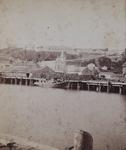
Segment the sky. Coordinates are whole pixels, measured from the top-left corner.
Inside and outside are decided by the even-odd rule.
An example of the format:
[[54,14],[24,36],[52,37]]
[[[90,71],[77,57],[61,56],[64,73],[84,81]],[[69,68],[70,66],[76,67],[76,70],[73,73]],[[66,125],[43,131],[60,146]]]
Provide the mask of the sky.
[[41,46],[62,46],[76,48],[101,48],[118,49],[122,49],[126,48],[126,0],[0,0],[0,48],[11,47],[24,47],[33,48]]

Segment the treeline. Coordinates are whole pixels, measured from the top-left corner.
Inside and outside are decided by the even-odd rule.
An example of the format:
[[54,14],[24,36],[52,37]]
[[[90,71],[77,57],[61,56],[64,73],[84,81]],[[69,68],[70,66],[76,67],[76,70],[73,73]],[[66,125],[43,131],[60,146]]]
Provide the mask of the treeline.
[[21,51],[16,51],[11,54],[11,56],[15,59],[25,60],[28,61],[32,61],[36,62],[40,61],[55,60],[59,54],[56,52],[42,51],[38,52],[33,50],[25,50]]
[[[58,57],[60,56],[61,52],[49,51],[41,51],[29,50],[25,50],[21,48],[15,48],[11,49],[13,48],[9,49],[11,48],[5,48],[7,49],[0,50],[0,55],[3,55],[10,56],[15,59],[18,59],[28,61],[32,61],[36,62],[41,61],[49,61],[54,60]],[[77,59],[78,57],[78,55],[74,54],[69,54],[65,52],[66,59],[70,60],[73,59]]]
[[[26,50],[22,50],[24,51],[15,52],[11,54],[12,57],[16,59],[18,58],[19,59],[24,60],[37,62],[40,61],[47,61],[56,60],[57,57],[59,57],[61,52],[43,51],[37,51],[39,52],[35,51],[31,50],[32,51]],[[73,54],[69,54],[65,52],[66,59],[74,59],[78,58],[78,56]]]

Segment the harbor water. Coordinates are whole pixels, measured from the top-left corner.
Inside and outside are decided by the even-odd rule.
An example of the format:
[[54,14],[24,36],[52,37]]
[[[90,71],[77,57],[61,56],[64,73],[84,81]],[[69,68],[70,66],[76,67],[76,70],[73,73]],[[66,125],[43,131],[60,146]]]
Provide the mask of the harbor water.
[[93,92],[72,90],[68,90],[48,88],[35,87],[16,85],[7,85],[1,84],[0,87],[0,133],[3,133],[24,138],[37,142],[41,144],[46,144],[63,150],[65,147],[73,145],[73,134],[77,129],[81,129],[89,132],[93,137],[94,150],[124,150],[126,147],[126,96],[121,95],[117,94],[111,94],[97,92]]

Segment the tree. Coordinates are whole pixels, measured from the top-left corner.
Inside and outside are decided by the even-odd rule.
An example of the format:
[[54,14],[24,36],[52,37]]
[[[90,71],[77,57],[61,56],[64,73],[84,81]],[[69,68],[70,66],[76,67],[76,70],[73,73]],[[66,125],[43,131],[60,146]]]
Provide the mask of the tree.
[[115,73],[122,73],[122,64],[123,64],[121,60],[120,60],[116,62],[112,62],[111,67],[112,65],[112,71]]
[[107,57],[103,56],[104,57],[100,57],[98,58],[98,62],[100,66],[101,67],[106,66],[110,71],[111,67],[111,59]]

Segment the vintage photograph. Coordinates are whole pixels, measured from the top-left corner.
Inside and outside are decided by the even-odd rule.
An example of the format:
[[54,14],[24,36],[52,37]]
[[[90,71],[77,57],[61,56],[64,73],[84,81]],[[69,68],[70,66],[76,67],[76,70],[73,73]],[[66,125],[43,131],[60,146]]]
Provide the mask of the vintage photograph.
[[126,150],[126,0],[0,0],[0,150]]

